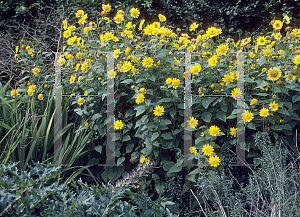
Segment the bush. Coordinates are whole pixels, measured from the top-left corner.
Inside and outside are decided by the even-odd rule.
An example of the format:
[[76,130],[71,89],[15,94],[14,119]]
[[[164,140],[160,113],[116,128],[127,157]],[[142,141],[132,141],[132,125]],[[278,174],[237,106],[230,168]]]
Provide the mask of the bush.
[[171,213],[167,207],[174,204],[165,198],[160,198],[154,202],[143,192],[134,193],[128,188],[113,188],[109,185],[97,185],[90,186],[78,179],[77,184],[73,181],[65,185],[52,182],[58,174],[61,167],[57,167],[45,168],[38,163],[34,163],[34,167],[28,166],[31,171],[21,171],[16,168],[17,163],[9,163],[1,166],[0,171],[1,176],[0,185],[0,208],[1,216],[72,216],[139,216],[143,215],[156,216],[176,216]]
[[272,145],[267,134],[258,132],[255,136],[256,144],[258,144],[264,155],[259,160],[261,163],[259,169],[253,170],[249,167],[253,172],[248,179],[248,184],[243,183],[239,183],[240,190],[233,187],[234,180],[237,181],[234,176],[225,175],[225,172],[212,171],[208,174],[200,174],[196,185],[202,193],[199,198],[203,208],[209,216],[223,216],[224,213],[229,216],[239,216],[243,215],[250,216],[299,216],[300,212],[299,206],[300,200],[299,195],[300,191],[299,180],[299,168],[298,154],[288,151],[289,148],[282,141]]

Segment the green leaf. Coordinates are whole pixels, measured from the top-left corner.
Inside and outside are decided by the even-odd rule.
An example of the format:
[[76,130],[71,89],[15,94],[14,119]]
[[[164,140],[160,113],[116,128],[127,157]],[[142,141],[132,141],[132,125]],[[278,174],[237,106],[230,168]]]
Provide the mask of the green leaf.
[[160,58],[165,56],[171,51],[167,49],[162,49],[158,51],[154,57],[155,58]]
[[266,59],[267,58],[263,57],[261,58],[257,61],[259,64],[261,66],[266,63]]
[[237,115],[231,115],[226,118],[228,119],[236,119],[237,117]]
[[199,174],[201,172],[200,168],[198,168],[194,170],[189,173],[189,175]]
[[145,106],[143,105],[139,105],[141,106],[137,106],[137,107],[133,109],[136,110],[137,110],[136,117],[145,112]]
[[172,122],[168,119],[162,119],[161,121],[161,125],[165,125],[172,124]]
[[134,147],[134,143],[131,143],[127,145],[126,149],[126,153],[131,153],[132,152]]
[[156,103],[160,104],[164,102],[170,102],[173,100],[170,98],[163,98]]
[[93,166],[98,164],[99,163],[99,159],[95,158],[93,158],[88,162],[87,166]]
[[123,81],[119,83],[122,83],[127,84],[131,84],[132,83],[132,79],[126,79]]
[[267,82],[264,83],[262,83],[255,88],[257,88],[264,87],[270,84]]
[[191,174],[193,175],[189,174],[185,176],[185,179],[191,181],[191,182],[195,182],[195,174]]
[[298,87],[300,86],[296,83],[291,84],[284,86],[289,89],[293,89]]
[[126,137],[123,137],[122,141],[124,142],[127,141],[128,141],[132,138],[128,135],[124,136]]
[[123,166],[107,166],[106,165],[105,170],[102,174],[103,177],[103,175],[108,177],[111,181],[111,183],[113,183],[121,176],[124,171],[125,167]]
[[94,114],[91,119],[91,120],[95,120],[101,117],[102,117],[102,115],[98,113],[96,114]]
[[205,107],[203,108],[207,109],[210,103],[214,101],[217,97],[203,97],[201,101],[201,104]]
[[177,173],[181,171],[182,170],[182,166],[177,166],[175,165],[171,167],[167,173]]
[[191,184],[187,182],[185,182],[183,188],[182,193],[184,193],[188,191],[191,187]]
[[5,128],[9,130],[12,128],[3,122],[0,122],[0,126]]
[[157,137],[158,139],[159,134],[160,133],[156,132],[152,134],[151,139],[152,143]]
[[160,180],[156,182],[155,183],[155,188],[159,196],[160,196],[164,193],[165,189],[165,182],[161,180]]
[[173,135],[175,135],[181,132],[180,131],[179,129],[175,129],[173,133]]
[[205,137],[200,137],[202,136],[198,137],[195,141],[195,145],[199,144],[201,141],[205,141]]
[[276,47],[280,49],[280,50],[284,50],[285,51],[287,47],[287,45],[285,44],[276,44]]
[[248,129],[251,129],[256,130],[256,127],[254,123],[248,123],[247,126]]
[[169,112],[172,118],[175,118],[176,112],[177,111],[173,108],[171,108]]
[[171,133],[169,132],[165,133],[164,132],[161,136],[165,139],[168,140],[173,139],[173,137]]
[[122,157],[118,159],[117,162],[118,165],[122,164],[125,160],[125,157]]
[[151,89],[147,89],[146,92],[146,94],[153,95],[153,90]]
[[201,119],[202,119],[206,122],[210,122],[212,115],[212,114],[208,112],[205,112],[201,114]]
[[160,178],[157,174],[153,173],[152,175],[152,179],[157,180],[161,179]]
[[226,113],[221,111],[218,111],[216,115],[217,118],[225,122],[226,122]]
[[228,108],[228,106],[226,105],[221,105],[221,109],[223,112],[227,112]]
[[169,171],[171,167],[175,165],[175,163],[171,161],[166,161],[165,163],[164,161],[163,168],[165,171]]
[[281,108],[283,109],[279,108],[278,111],[278,113],[280,113],[287,116],[290,116],[288,110],[285,108]]
[[95,145],[94,150],[95,150],[101,154],[102,152],[102,148],[104,148],[100,145],[96,146]]

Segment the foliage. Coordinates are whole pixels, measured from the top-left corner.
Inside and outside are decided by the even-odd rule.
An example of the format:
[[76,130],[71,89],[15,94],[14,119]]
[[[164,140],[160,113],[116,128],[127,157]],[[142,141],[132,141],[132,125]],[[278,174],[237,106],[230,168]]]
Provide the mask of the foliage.
[[[10,82],[10,80],[3,88],[0,83],[0,94],[1,100],[0,109],[0,133],[1,137],[0,144],[1,155],[0,156],[0,163],[6,165],[8,161],[19,162],[18,167],[23,170],[27,170],[27,164],[34,160],[40,161],[44,164],[52,164],[54,157],[54,116],[53,89],[46,88],[42,88],[47,82],[42,83],[37,89],[33,96],[24,97],[16,96],[11,99],[4,95]],[[75,123],[67,123],[66,113],[68,105],[67,99],[62,113],[65,116],[62,121],[62,144],[61,148],[62,154],[62,164],[70,165],[61,170],[61,177],[66,180],[70,181],[80,174],[86,169],[89,173],[87,176],[91,178],[96,182],[96,180],[89,170],[90,165],[87,163],[82,166],[80,162],[87,156],[87,161],[92,160],[87,155],[89,151],[86,146],[90,138],[91,133],[86,130],[82,124],[76,126]],[[37,99],[40,93],[45,97],[42,101]],[[18,92],[21,96],[22,91]]]
[[[225,175],[225,171],[211,171],[205,174],[200,173],[196,185],[202,193],[199,198],[201,205],[205,210],[207,215],[222,216],[226,215],[231,216],[238,216],[245,215],[250,216],[254,215],[265,216],[298,216],[300,211],[296,204],[299,204],[299,186],[295,183],[299,183],[299,169],[298,154],[294,152],[290,152],[288,147],[281,141],[273,145],[268,137],[267,133],[258,132],[255,135],[256,142],[260,143],[260,148],[264,155],[258,159],[261,163],[260,167],[252,171],[247,184],[239,183],[233,175]],[[239,190],[233,186],[234,182],[238,182]]]
[[75,184],[74,180],[64,185],[51,182],[58,174],[61,167],[55,167],[45,168],[38,163],[34,163],[34,167],[28,166],[30,170],[29,172],[18,170],[15,163],[1,166],[0,171],[2,175],[0,182],[0,208],[1,216],[83,216],[139,216],[143,215],[160,216],[177,216],[172,214],[167,206],[175,204],[169,201],[165,198],[161,198],[153,202],[144,192],[133,193],[129,188],[112,189],[109,185],[105,185],[89,186],[80,179]]

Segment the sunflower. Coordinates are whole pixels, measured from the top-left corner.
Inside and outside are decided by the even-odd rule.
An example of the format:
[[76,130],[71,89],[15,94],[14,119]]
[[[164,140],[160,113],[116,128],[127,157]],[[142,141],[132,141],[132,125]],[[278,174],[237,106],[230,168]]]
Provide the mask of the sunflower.
[[144,102],[145,99],[144,94],[142,94],[138,93],[136,97],[136,103],[139,104],[143,102]]
[[278,109],[278,102],[276,105],[275,100],[274,102],[269,104],[269,107],[271,111],[277,111]]
[[173,78],[172,80],[172,84],[174,89],[178,89],[177,88],[180,84],[180,80],[176,78]]
[[223,44],[219,46],[218,47],[216,50],[217,54],[220,55],[225,55],[226,54],[228,50],[228,46],[227,45],[223,45]]
[[16,94],[18,97],[19,95],[19,91],[15,89],[14,88],[11,92],[11,97],[12,95],[14,99]]
[[33,75],[34,73],[36,77],[37,76],[37,72],[38,73],[42,70],[38,68],[34,68],[33,71]]
[[76,75],[74,76],[72,75],[70,79],[70,84],[73,84],[74,83],[76,79]]
[[164,110],[163,106],[159,106],[159,105],[155,107],[153,113],[154,111],[154,115],[157,116],[162,116],[164,112]]
[[256,55],[252,52],[248,54],[250,55],[249,56],[252,58],[256,57],[254,56]]
[[213,152],[214,151],[213,147],[208,144],[206,145],[204,145],[204,147],[202,149],[203,154],[207,156],[210,156]]
[[270,56],[272,54],[272,50],[268,49],[264,49],[266,50],[263,50],[265,56]]
[[130,11],[130,15],[135,18],[139,18],[138,17],[140,13],[138,9],[134,8],[133,7]]
[[152,65],[153,67],[153,62],[154,62],[152,58],[150,57],[144,57],[143,62],[143,66],[147,68],[151,67]]
[[273,34],[273,35],[276,40],[280,40],[282,37],[281,33],[275,33],[277,34]]
[[220,160],[218,156],[210,156],[209,160],[209,164],[213,167],[217,167],[220,163]]
[[166,17],[164,15],[160,14],[158,15],[160,22],[162,22],[166,21]]
[[120,49],[116,49],[118,50],[114,50],[114,55],[113,53],[114,58],[117,58],[120,54],[120,52],[121,54]]
[[266,117],[270,114],[269,113],[267,108],[264,108],[260,110],[260,116],[265,117]]
[[282,73],[281,70],[275,67],[274,67],[270,69],[269,68],[267,75],[270,80],[275,81],[279,79]]
[[168,78],[167,80],[166,78],[166,83],[169,84],[173,83],[172,82],[172,78]]
[[77,19],[78,18],[83,16],[84,15],[84,11],[82,10],[78,10],[76,14]]
[[300,62],[300,55],[298,55],[292,60],[295,65],[298,65]]
[[257,104],[258,100],[257,102],[257,99],[253,98],[251,101],[250,105],[254,105]]
[[141,163],[143,164],[145,162],[147,165],[147,158],[143,157],[141,157],[140,162]]
[[197,74],[198,75],[201,70],[201,65],[199,63],[195,63],[195,66],[191,66],[191,73],[193,74]]
[[191,116],[189,121],[187,121],[189,126],[192,128],[196,128],[198,124],[198,120],[196,118],[192,117]]
[[219,134],[220,130],[217,126],[213,125],[214,126],[211,126],[209,130],[209,134],[213,136],[217,136]]
[[224,81],[226,84],[227,85],[232,82],[233,82],[234,78],[232,75],[228,74],[224,75],[224,78],[221,80]]
[[231,128],[230,129],[230,135],[236,137],[237,135],[237,128],[233,127]]
[[233,97],[236,101],[238,96],[239,98],[242,94],[241,90],[239,89],[241,88],[234,88],[234,91],[233,89],[231,93],[231,97]]
[[217,57],[218,56],[214,55],[208,60],[208,64],[211,66],[215,66],[217,63]]
[[266,41],[265,37],[263,36],[259,36],[257,40],[257,44],[260,45],[265,45]]
[[246,121],[246,122],[250,122],[253,118],[253,113],[248,110],[246,110],[245,113],[242,114],[242,119]]
[[198,28],[199,24],[193,23],[192,23],[189,29],[191,31],[193,31]]
[[194,153],[196,156],[197,150],[194,146],[189,148],[190,152],[190,153]]
[[122,129],[124,124],[123,125],[122,120],[117,120],[119,121],[116,121],[114,125],[114,129]]
[[132,67],[131,62],[128,62],[128,61],[124,63],[121,69],[122,72],[128,72]]
[[85,103],[84,98],[79,98],[77,103],[78,103],[79,106],[83,105],[84,101]]
[[122,22],[124,20],[124,16],[120,14],[118,14],[115,18],[114,16],[114,21],[118,24]]
[[288,15],[285,15],[284,17],[286,24],[289,24],[290,22],[290,17],[289,19]]
[[214,27],[210,27],[206,32],[206,33],[210,38],[218,35],[221,34],[222,30],[220,29],[218,29]]
[[39,94],[38,97],[38,98],[41,102],[44,98],[43,94]]
[[280,30],[281,29],[283,25],[281,21],[280,20],[276,20],[273,24],[273,28],[277,30]]

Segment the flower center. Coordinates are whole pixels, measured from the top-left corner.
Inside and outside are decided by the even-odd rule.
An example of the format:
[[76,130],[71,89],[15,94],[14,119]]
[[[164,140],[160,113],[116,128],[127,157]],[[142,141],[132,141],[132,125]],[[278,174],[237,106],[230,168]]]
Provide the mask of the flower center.
[[278,72],[277,71],[272,71],[270,74],[272,75],[270,76],[274,78],[278,76]]

